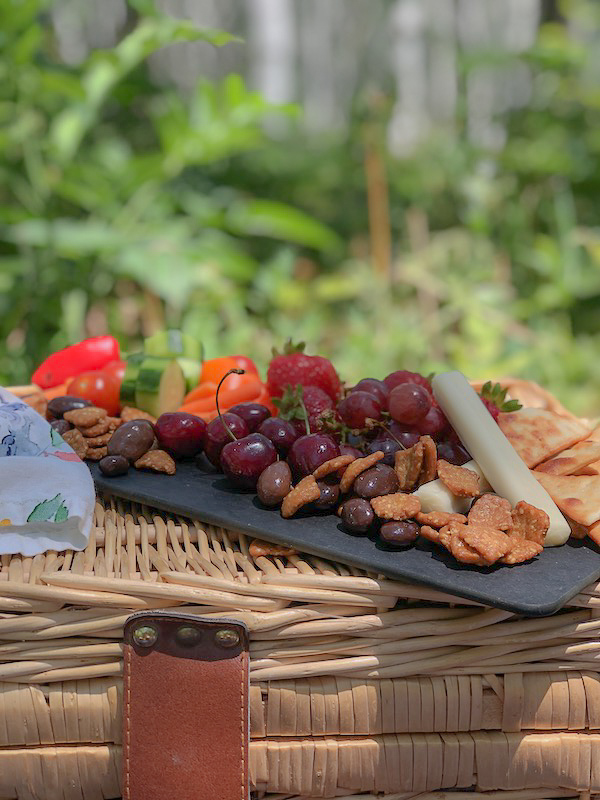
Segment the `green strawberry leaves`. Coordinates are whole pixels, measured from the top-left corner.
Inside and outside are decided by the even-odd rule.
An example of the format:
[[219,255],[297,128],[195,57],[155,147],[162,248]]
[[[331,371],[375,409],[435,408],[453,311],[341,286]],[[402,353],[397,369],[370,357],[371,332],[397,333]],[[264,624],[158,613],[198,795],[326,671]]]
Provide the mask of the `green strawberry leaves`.
[[282,353],[273,347],[271,353],[272,351],[272,359],[282,355],[287,356],[299,353],[303,353],[306,346],[305,342],[293,343],[291,338],[286,341]]
[[298,384],[294,387],[288,383],[281,398],[273,398],[273,403],[279,411],[278,416],[288,421],[299,419],[305,423],[307,433],[310,433],[310,428],[307,411],[303,399],[304,390],[302,385]]
[[495,405],[501,412],[510,412],[520,410],[523,406],[515,399],[506,401],[507,388],[503,388],[499,383],[494,383],[487,381],[481,389],[480,396],[486,399]]

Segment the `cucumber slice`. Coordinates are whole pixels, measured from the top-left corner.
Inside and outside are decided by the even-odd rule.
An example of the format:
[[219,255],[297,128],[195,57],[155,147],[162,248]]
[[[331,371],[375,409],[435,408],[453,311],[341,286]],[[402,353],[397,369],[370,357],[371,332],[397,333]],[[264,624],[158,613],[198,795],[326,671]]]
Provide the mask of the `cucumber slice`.
[[170,359],[153,356],[147,356],[140,366],[135,390],[136,407],[157,417],[166,412],[177,410],[181,405],[186,392],[186,385],[183,370],[176,359]]
[[148,355],[171,358],[184,358],[198,361],[202,361],[202,347],[201,343],[191,336],[175,329],[158,332],[144,341],[144,352]]
[[178,358],[177,360],[183,371],[186,382],[186,392],[189,392],[198,386],[202,367],[202,362],[187,358]]
[[140,365],[146,357],[144,353],[135,353],[128,356],[124,377],[120,389],[120,402],[121,406],[135,406],[136,400],[135,394]]

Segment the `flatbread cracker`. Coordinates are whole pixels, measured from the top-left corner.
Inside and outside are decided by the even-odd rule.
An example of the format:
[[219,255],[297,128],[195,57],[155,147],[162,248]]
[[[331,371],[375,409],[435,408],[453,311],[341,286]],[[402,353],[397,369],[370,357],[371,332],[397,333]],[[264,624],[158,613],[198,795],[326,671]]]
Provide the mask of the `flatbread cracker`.
[[587,439],[562,452],[550,459],[537,466],[535,470],[553,475],[571,475],[576,474],[578,470],[600,459],[600,442]]
[[578,469],[572,474],[577,475],[600,475],[600,459],[590,463],[585,466]]
[[555,476],[533,470],[532,473],[546,490],[561,511],[573,520],[584,525],[591,525],[600,519],[600,476]]
[[424,457],[424,444],[419,440],[415,445],[409,448],[396,451],[395,456],[395,470],[399,483],[399,487],[401,491],[411,491],[415,486],[422,470]]
[[553,412],[542,409],[526,408],[513,412],[500,412],[497,424],[528,467],[532,468],[585,438],[592,431],[588,425],[577,419],[568,419]]

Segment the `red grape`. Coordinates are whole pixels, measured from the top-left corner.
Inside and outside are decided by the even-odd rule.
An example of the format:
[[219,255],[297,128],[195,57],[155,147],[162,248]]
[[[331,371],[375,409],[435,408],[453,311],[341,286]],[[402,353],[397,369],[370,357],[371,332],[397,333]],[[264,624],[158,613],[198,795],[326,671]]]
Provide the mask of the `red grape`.
[[360,429],[365,427],[367,418],[377,420],[381,418],[382,406],[373,395],[364,391],[357,391],[349,394],[339,403],[337,409],[339,415],[344,423],[349,427],[353,429]]
[[429,435],[435,438],[445,431],[449,424],[447,419],[443,413],[439,408],[432,406],[424,417],[417,422],[416,426],[422,435]]
[[359,391],[364,391],[374,396],[384,410],[387,409],[387,399],[390,390],[383,381],[372,378],[367,378],[359,381],[349,392],[352,393]]
[[439,459],[442,459],[460,467],[472,459],[467,450],[458,442],[442,441],[437,444],[437,454]]
[[394,389],[396,386],[407,383],[411,383],[419,385],[428,391],[428,393],[433,394],[430,382],[425,377],[420,374],[406,370],[398,370],[388,375],[383,381],[390,391]]
[[411,383],[405,383],[397,386],[391,391],[388,400],[388,406],[390,414],[394,420],[402,423],[411,424],[415,424],[425,416],[432,406],[431,395],[421,386]]

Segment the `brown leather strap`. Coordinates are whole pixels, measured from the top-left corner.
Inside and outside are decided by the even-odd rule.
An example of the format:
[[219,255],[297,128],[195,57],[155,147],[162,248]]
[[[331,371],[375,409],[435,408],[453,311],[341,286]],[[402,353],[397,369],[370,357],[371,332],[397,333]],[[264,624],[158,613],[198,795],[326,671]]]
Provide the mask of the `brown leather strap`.
[[[123,797],[127,800],[248,800],[248,655],[247,632],[241,623],[209,620],[168,612],[143,612],[130,617],[126,624],[124,638],[124,734]],[[159,635],[152,646],[139,645],[140,627],[145,627],[146,641],[153,639],[152,629]]]

